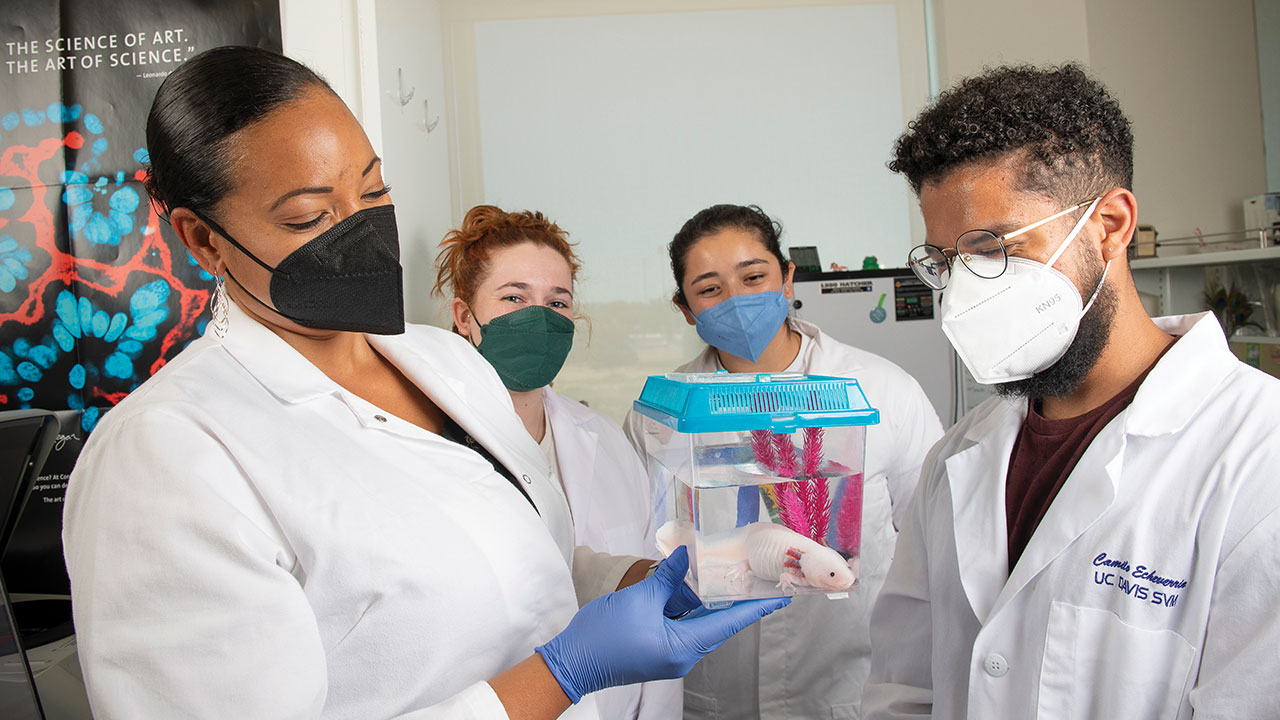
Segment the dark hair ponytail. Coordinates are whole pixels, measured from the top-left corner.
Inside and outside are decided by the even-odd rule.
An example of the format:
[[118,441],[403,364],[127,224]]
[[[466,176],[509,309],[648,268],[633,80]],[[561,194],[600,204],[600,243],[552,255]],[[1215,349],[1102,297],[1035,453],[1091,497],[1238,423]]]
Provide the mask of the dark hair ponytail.
[[255,47],[231,46],[206,50],[178,67],[160,86],[147,117],[146,139],[149,158],[144,185],[163,216],[179,206],[207,214],[231,190],[230,161],[227,144],[229,136],[259,120],[278,107],[300,97],[309,89],[321,88],[332,93],[327,83],[308,67],[277,53]]
[[676,298],[680,304],[688,307],[682,284],[685,272],[686,257],[690,249],[699,239],[728,228],[734,228],[754,232],[765,247],[777,260],[785,277],[789,261],[783,253],[780,244],[781,224],[770,218],[762,209],[755,205],[743,206],[728,204],[718,204],[700,211],[685,223],[668,246],[671,266],[676,284]]

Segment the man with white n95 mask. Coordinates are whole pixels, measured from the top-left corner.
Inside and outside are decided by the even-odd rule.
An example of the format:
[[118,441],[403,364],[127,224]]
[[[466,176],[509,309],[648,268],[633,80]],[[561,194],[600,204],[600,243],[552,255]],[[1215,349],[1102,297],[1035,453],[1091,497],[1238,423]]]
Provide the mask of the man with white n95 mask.
[[1273,718],[1280,687],[1276,649],[1280,642],[1280,614],[1274,610],[1280,579],[1280,484],[1274,478],[1280,463],[1280,382],[1239,362],[1227,348],[1222,329],[1211,313],[1150,319],[1141,305],[1125,255],[1139,216],[1132,185],[1132,133],[1118,103],[1077,65],[1000,67],[961,82],[920,115],[897,141],[890,168],[905,175],[920,198],[928,243],[912,250],[909,263],[923,280],[942,291],[943,328],[973,377],[999,391],[947,432],[926,458],[871,625],[872,667],[862,706],[865,718]]

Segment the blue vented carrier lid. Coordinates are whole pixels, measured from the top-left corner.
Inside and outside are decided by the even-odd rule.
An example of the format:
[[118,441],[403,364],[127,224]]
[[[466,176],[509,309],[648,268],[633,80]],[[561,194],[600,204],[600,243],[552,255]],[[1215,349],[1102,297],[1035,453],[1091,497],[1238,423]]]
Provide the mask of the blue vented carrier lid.
[[633,405],[636,412],[683,433],[769,430],[776,434],[790,433],[799,428],[869,425],[879,424],[879,411],[869,405],[857,381],[852,379],[791,373],[673,373],[651,376],[647,379],[640,397]]

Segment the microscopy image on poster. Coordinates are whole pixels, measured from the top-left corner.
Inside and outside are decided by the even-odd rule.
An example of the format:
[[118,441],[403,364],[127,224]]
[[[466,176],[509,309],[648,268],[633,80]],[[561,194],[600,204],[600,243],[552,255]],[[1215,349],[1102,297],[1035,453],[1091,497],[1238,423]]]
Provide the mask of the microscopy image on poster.
[[198,267],[149,202],[143,185],[146,163],[145,122],[152,98],[163,79],[187,58],[212,47],[237,43],[281,50],[279,2],[175,0],[166,3],[9,0],[0,29],[0,409],[30,408],[82,410],[83,429],[90,430],[100,410],[114,405],[204,331],[213,279]]

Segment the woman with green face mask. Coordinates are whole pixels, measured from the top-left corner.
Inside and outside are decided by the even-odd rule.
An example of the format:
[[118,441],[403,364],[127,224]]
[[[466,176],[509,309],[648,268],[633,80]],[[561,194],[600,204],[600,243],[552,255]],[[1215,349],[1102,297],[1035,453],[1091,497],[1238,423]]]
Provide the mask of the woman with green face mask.
[[[493,367],[508,390],[523,425],[545,453],[553,476],[559,479],[571,509],[578,551],[574,555],[575,579],[583,568],[613,564],[616,572],[593,573],[606,578],[609,588],[577,587],[583,602],[645,573],[651,563],[618,564],[617,556],[656,557],[648,482],[644,466],[615,422],[579,402],[561,395],[550,388],[573,344],[575,279],[580,265],[564,231],[538,212],[506,212],[494,206],[477,206],[468,212],[461,226],[445,236],[437,262],[436,293],[452,295],[451,316],[455,331],[469,340]],[[602,718],[654,719],[680,717],[682,688],[679,680],[605,689],[596,695]]]

